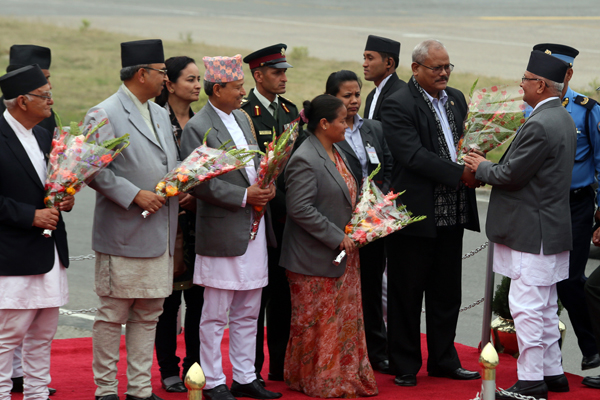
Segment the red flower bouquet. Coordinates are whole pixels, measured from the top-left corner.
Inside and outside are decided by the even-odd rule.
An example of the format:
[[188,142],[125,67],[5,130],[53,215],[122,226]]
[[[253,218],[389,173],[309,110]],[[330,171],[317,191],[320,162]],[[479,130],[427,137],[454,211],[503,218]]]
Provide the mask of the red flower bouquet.
[[[260,188],[267,188],[277,180],[278,176],[282,173],[287,162],[291,155],[294,144],[298,136],[299,128],[299,117],[289,124],[283,133],[277,138],[274,131],[272,140],[268,145],[266,149],[266,153],[262,156],[257,173],[257,182]],[[250,239],[255,240],[260,222],[266,211],[266,207],[262,206],[254,206],[254,215],[250,235]]]
[[[84,127],[80,124],[71,122],[70,128],[66,129],[61,126],[60,120],[57,115],[57,127],[55,131],[48,163],[45,187],[46,192],[44,200],[46,207],[51,208],[62,201],[66,195],[73,195],[80,191],[86,184],[93,180],[97,173],[104,168],[123,150],[129,145],[128,135],[113,139],[107,140],[100,144],[89,140],[100,127],[108,124],[108,120],[104,119],[94,127],[91,123]],[[48,237],[52,235],[50,230],[45,230],[44,235]],[[118,145],[120,149],[114,150]]]
[[503,144],[513,136],[525,121],[524,111],[526,106],[522,98],[524,90],[517,86],[494,86],[473,91],[477,80],[471,90],[471,99],[468,109],[468,114],[465,121],[464,135],[460,140],[457,147],[457,162],[462,165],[464,156],[472,148],[486,153]]
[[[155,192],[160,195],[166,198],[179,195],[190,190],[201,183],[228,172],[245,167],[245,164],[253,158],[258,151],[253,150],[239,149],[234,148],[226,151],[224,148],[229,142],[224,143],[219,149],[210,148],[206,146],[206,142],[210,129],[206,133],[201,146],[197,148],[184,160],[175,168],[166,174],[160,182],[156,185]],[[141,214],[145,218],[150,214],[147,210]]]
[[[372,181],[373,177],[379,172],[381,165],[379,165],[363,183],[359,200],[352,215],[350,222],[345,226],[345,233],[350,236],[358,248],[362,247],[373,241],[386,236],[399,230],[415,222],[423,220],[426,216],[413,217],[403,204],[397,205],[397,197],[403,193],[389,192],[386,196]],[[347,253],[343,250],[332,263],[338,265]]]

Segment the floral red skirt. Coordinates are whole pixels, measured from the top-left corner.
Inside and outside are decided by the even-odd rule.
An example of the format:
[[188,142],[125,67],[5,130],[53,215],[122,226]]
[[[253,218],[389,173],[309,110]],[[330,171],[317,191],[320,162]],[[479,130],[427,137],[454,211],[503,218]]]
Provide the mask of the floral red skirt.
[[309,396],[323,398],[351,398],[376,395],[378,391],[373,371],[368,358],[364,329],[361,294],[358,252],[354,252],[348,257],[346,271],[340,278],[332,278],[303,275],[287,271],[291,292],[292,309],[291,330],[285,358],[284,375],[285,381],[291,389],[303,392]]

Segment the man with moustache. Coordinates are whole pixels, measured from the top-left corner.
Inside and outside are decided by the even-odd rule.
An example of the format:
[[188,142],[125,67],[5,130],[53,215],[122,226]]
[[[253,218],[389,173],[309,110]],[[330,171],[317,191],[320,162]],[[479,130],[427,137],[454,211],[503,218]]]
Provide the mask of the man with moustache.
[[523,100],[533,107],[533,111],[497,164],[487,161],[477,153],[465,156],[465,165],[476,173],[476,178],[493,186],[488,209],[486,232],[490,241],[494,243],[494,271],[510,278],[509,305],[515,324],[520,355],[517,362],[518,381],[507,390],[496,393],[496,399],[512,399],[517,395],[548,399],[548,392],[569,392],[569,384],[562,367],[558,325],[557,283],[569,277],[569,254],[572,246],[571,227],[571,216],[563,211],[569,209],[569,191],[576,149],[577,133],[573,119],[561,104],[560,96],[563,90],[563,82],[569,66],[566,62],[535,49],[530,56],[527,68],[522,78]]
[[[69,211],[74,203],[74,197],[68,196],[55,208],[46,208],[44,203],[47,156],[51,149],[52,134],[37,125],[50,115],[53,102],[49,84],[38,65],[30,65],[12,71],[0,78],[0,88],[4,96],[3,104],[7,107],[0,118],[0,169],[3,173],[0,182],[0,294],[0,399],[11,399],[13,360],[14,350],[22,344],[23,370],[27,377],[22,388],[26,399],[46,399],[49,394],[51,342],[56,332],[60,307],[68,302],[68,286],[66,268],[69,264],[66,230],[60,211]],[[42,234],[44,229],[52,229],[52,237],[46,237]]]
[[363,65],[365,81],[373,81],[376,87],[367,95],[364,112],[364,118],[373,119],[381,121],[381,107],[384,100],[392,94],[406,85],[406,83],[398,78],[396,71],[399,65],[400,43],[394,40],[373,35],[369,35],[367,41],[363,55],[364,60]]
[[387,237],[386,247],[388,252],[388,342],[391,369],[396,375],[394,382],[400,386],[415,386],[417,374],[422,364],[420,338],[421,307],[425,293],[428,356],[427,369],[430,376],[462,380],[480,379],[480,374],[462,369],[454,344],[455,333],[461,301],[462,246],[464,229],[479,230],[479,225],[474,187],[479,185],[470,169],[456,163],[456,147],[463,132],[463,121],[467,112],[467,105],[461,92],[446,85],[454,67],[443,44],[436,40],[426,40],[415,47],[412,54],[412,77],[407,86],[392,94],[383,104],[381,114],[384,134],[393,158],[391,189],[397,192],[405,191],[401,200],[414,215],[426,215],[425,219]]
[[[94,138],[98,142],[129,134],[131,145],[89,184],[97,192],[93,227],[92,248],[96,251],[95,288],[100,304],[97,311],[93,328],[93,369],[96,386],[96,400],[118,400],[117,362],[119,355],[122,324],[126,324],[127,370],[128,385],[125,400],[161,400],[152,392],[151,373],[156,326],[165,298],[172,293],[173,257],[177,226],[178,198],[167,199],[154,193],[155,185],[177,164],[177,152],[167,111],[150,100],[160,94],[166,79],[162,40],[140,40],[121,43],[121,79],[123,83],[115,94],[88,111],[83,125],[97,124],[107,118],[108,123],[100,128]],[[151,215],[145,219],[140,215],[147,210]]]
[[[261,222],[255,240],[250,240],[250,234],[253,206],[265,206],[275,195],[275,186],[262,190],[256,183],[259,155],[246,164],[245,168],[227,173],[197,186],[191,193],[197,198],[196,249],[196,258],[194,270],[194,283],[205,287],[204,300],[200,325],[200,361],[207,381],[202,395],[211,400],[233,400],[237,397],[250,397],[258,399],[277,399],[282,394],[268,391],[258,382],[254,365],[258,316],[260,308],[262,288],[268,283],[267,258],[267,242],[274,243],[269,209]],[[245,93],[241,54],[233,57],[205,57],[204,91],[208,96],[208,102],[186,125],[183,132],[181,146],[182,158],[202,144],[205,134],[209,131],[206,143],[208,147],[217,148],[228,142],[239,148],[258,149],[247,116],[239,109]],[[229,391],[222,366],[221,342],[226,324],[229,323],[230,346],[230,358],[233,368],[233,382]]]
[[[291,316],[291,299],[285,270],[278,265],[286,215],[285,198],[285,188],[282,174],[278,180],[276,196],[269,204],[272,215],[272,222],[276,240],[276,246],[268,246],[269,282],[262,292],[261,308],[258,319],[255,367],[259,382],[264,383],[260,373],[264,362],[264,338],[265,314],[267,319],[267,343],[269,351],[269,365],[268,380],[283,381],[284,359],[290,330]],[[256,85],[242,102],[241,108],[251,117],[260,150],[265,152],[267,146],[272,140],[273,131],[279,137],[288,124],[298,117],[297,106],[282,96],[286,91],[286,70],[293,67],[287,62],[285,52],[287,45],[280,43],[255,51],[243,59],[249,66]],[[296,141],[296,147],[301,140],[300,136]]]

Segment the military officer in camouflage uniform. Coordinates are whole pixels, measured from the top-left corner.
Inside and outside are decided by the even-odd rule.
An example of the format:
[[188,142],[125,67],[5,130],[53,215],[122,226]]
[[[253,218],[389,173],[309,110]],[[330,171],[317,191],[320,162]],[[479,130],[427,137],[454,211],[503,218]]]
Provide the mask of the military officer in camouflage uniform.
[[[269,284],[263,289],[261,309],[258,319],[258,327],[255,366],[258,380],[264,384],[264,381],[260,375],[264,361],[263,345],[264,341],[264,319],[266,313],[267,321],[267,341],[270,357],[268,380],[283,381],[283,370],[285,353],[290,330],[291,306],[289,287],[284,268],[278,266],[286,214],[283,173],[277,183],[277,195],[270,203],[273,224],[278,246],[268,248]],[[286,70],[293,67],[287,62],[285,52],[288,47],[284,44],[277,44],[256,51],[242,59],[248,64],[255,82],[255,88],[251,89],[247,98],[243,100],[241,108],[248,114],[252,121],[255,135],[261,151],[265,151],[266,147],[272,140],[273,129],[279,137],[288,124],[298,117],[298,109],[292,102],[282,96],[286,91]],[[299,145],[303,138],[301,132],[294,147]]]

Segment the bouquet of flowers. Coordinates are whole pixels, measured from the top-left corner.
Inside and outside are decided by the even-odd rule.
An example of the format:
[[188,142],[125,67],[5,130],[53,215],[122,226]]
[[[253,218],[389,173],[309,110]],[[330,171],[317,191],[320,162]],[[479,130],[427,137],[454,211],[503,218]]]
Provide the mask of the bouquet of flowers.
[[485,153],[503,144],[513,136],[526,120],[524,112],[526,105],[522,98],[524,90],[517,86],[494,86],[477,90],[473,93],[477,80],[471,88],[470,96],[471,100],[468,109],[468,113],[465,123],[464,134],[457,145],[457,163],[464,165],[463,157],[472,149],[480,150]]
[[[350,236],[358,248],[362,247],[375,240],[384,237],[401,229],[415,222],[423,220],[426,216],[413,217],[411,212],[409,212],[403,204],[397,205],[397,197],[403,193],[394,193],[390,191],[386,196],[381,191],[372,181],[373,177],[380,171],[381,163],[363,183],[359,200],[352,215],[350,222],[345,226],[345,233]],[[333,261],[333,265],[338,265],[346,255],[345,249]]]
[[[299,117],[289,124],[283,133],[277,138],[274,131],[272,140],[268,145],[266,149],[266,153],[262,156],[257,174],[257,182],[260,188],[267,188],[277,180],[278,176],[282,173],[287,162],[290,156],[296,139],[297,139],[299,130]],[[266,211],[266,206],[254,206],[254,218],[251,226],[250,239],[255,240],[260,222]]]
[[[166,198],[179,195],[190,190],[201,183],[208,180],[231,171],[243,168],[247,162],[251,160],[258,151],[254,150],[239,149],[233,148],[229,150],[225,150],[225,146],[231,141],[226,142],[217,149],[211,148],[206,146],[206,142],[210,129],[206,133],[203,140],[203,144],[197,148],[184,160],[175,168],[166,174],[163,178],[156,186],[155,193]],[[147,210],[141,214],[145,218],[150,214]]]
[[[70,128],[63,128],[57,114],[57,126],[55,130],[48,162],[44,202],[47,208],[54,207],[63,200],[66,195],[73,195],[80,191],[86,184],[93,180],[97,173],[104,168],[121,152],[129,145],[128,134],[99,143],[89,140],[97,131],[101,127],[108,123],[108,119],[103,119],[97,125],[89,124],[85,126],[71,121]],[[51,230],[46,229],[43,233],[46,237],[51,237]]]

